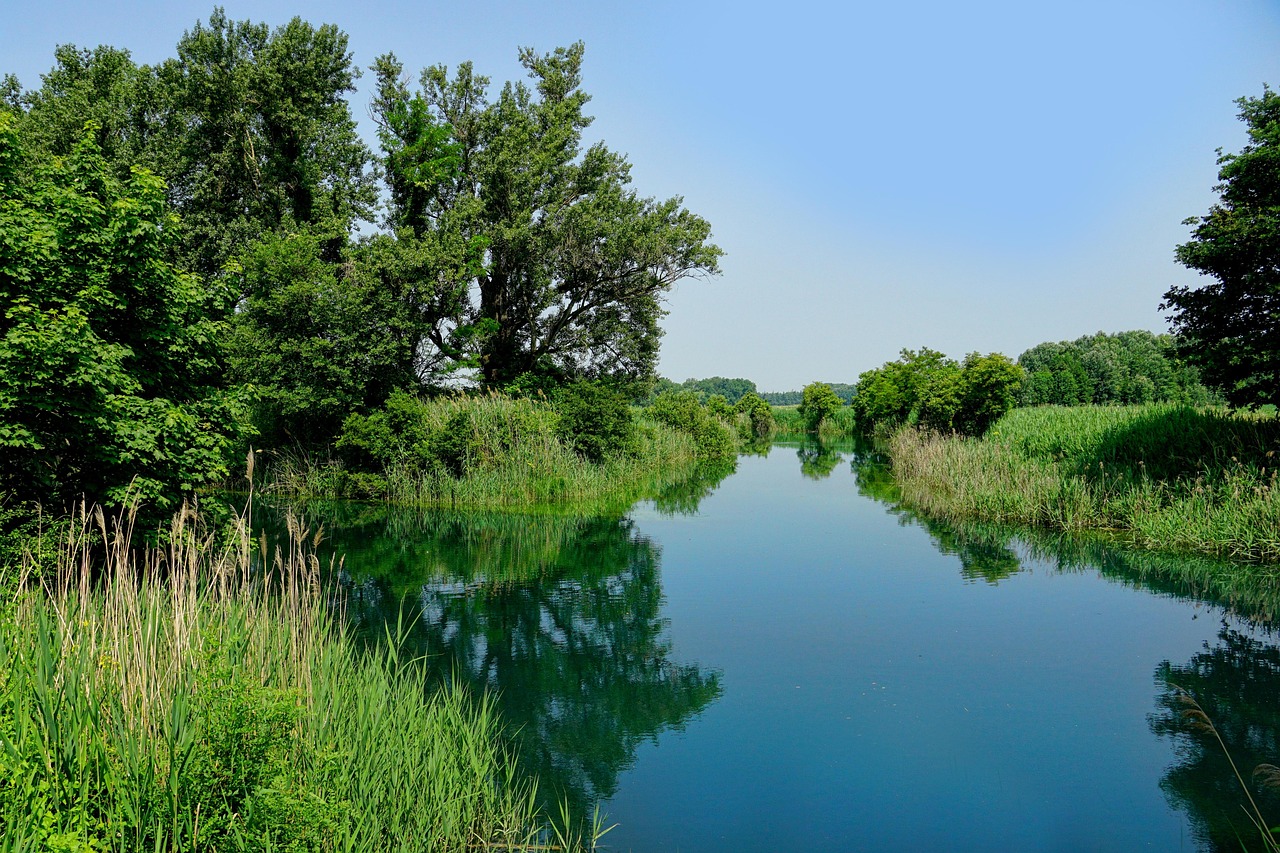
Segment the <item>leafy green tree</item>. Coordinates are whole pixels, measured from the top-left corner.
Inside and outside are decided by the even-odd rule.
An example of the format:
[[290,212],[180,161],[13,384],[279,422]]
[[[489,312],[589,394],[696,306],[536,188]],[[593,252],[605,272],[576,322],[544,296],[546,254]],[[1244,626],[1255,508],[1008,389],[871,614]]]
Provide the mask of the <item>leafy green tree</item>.
[[1179,402],[1202,404],[1210,402],[1210,393],[1200,382],[1197,370],[1178,359],[1172,336],[1154,334],[1143,329],[1112,334],[1099,333],[1069,341],[1039,344],[1023,353],[1017,361],[1029,373],[1020,398],[1021,405],[1131,404],[1153,402]]
[[822,422],[836,413],[842,407],[842,402],[828,384],[819,382],[808,384],[803,390],[803,397],[800,407],[799,412],[809,432],[816,432],[820,429]]
[[917,351],[902,349],[899,359],[860,375],[852,405],[862,429],[869,430],[878,425],[890,425],[898,423],[919,423],[923,417],[930,426],[937,429],[949,429],[957,395],[957,364],[943,354],[925,347]]
[[724,396],[720,394],[714,394],[707,398],[705,405],[710,413],[716,417],[727,420],[732,416],[733,410]]
[[346,95],[353,91],[358,73],[347,50],[347,37],[332,25],[314,27],[298,18],[274,30],[263,24],[232,21],[217,8],[206,23],[199,23],[178,42],[176,56],[153,67],[135,65],[128,52],[107,46],[84,51],[68,44],[57,48],[54,66],[37,90],[11,96],[23,107],[22,130],[32,152],[64,157],[78,144],[86,119],[96,121],[95,139],[117,176],[126,180],[133,165],[143,165],[164,179],[180,236],[169,248],[181,267],[208,276],[215,275],[248,244],[271,230],[301,226],[329,235],[328,260],[335,261],[353,223],[371,220],[376,196],[370,153],[358,136]]
[[705,460],[732,460],[736,454],[736,446],[733,435],[724,423],[711,415],[692,392],[682,391],[675,393],[658,395],[649,408],[649,414],[656,420],[678,430],[688,433],[694,440],[699,458]]
[[740,432],[745,432],[744,437],[754,439],[766,438],[772,434],[775,422],[772,407],[761,397],[755,393],[747,393],[742,396],[734,406],[734,411],[745,415],[746,422],[744,431],[740,426]]
[[94,140],[118,178],[127,179],[132,165],[144,165],[155,169],[155,138],[164,123],[164,99],[151,68],[135,65],[128,51],[106,46],[86,50],[63,44],[55,49],[55,65],[43,76],[41,88],[30,92],[17,91],[15,99],[22,109],[18,124],[29,152],[68,157],[84,137],[86,123],[94,124]]
[[967,355],[961,367],[959,379],[959,404],[952,424],[957,431],[970,435],[982,435],[996,421],[1016,405],[1025,374],[1021,367],[1003,354],[993,353],[983,356],[975,352]]
[[250,241],[288,224],[330,235],[326,258],[335,262],[353,222],[371,219],[376,196],[369,151],[359,137],[346,95],[354,90],[358,72],[347,49],[347,36],[331,24],[315,27],[296,17],[273,31],[265,24],[231,21],[219,7],[205,23],[198,23],[179,40],[176,56],[157,67],[158,84],[166,101],[161,150],[154,155],[182,218],[184,259],[197,272],[216,273]]
[[338,265],[327,261],[328,242],[325,234],[299,232],[284,234],[269,233],[249,248],[240,262],[230,266],[232,280],[245,298],[234,320],[231,342],[233,379],[260,387],[256,419],[268,444],[296,443],[306,447],[320,447],[335,438],[347,415],[375,410],[397,389],[415,393],[440,372],[441,364],[428,360],[428,339],[440,314],[456,311],[452,289],[435,290],[433,283],[452,274],[453,263],[467,264],[423,240],[380,234],[346,248]]
[[0,112],[0,443],[0,490],[62,509],[79,496],[118,505],[131,493],[165,510],[182,496],[226,476],[228,453],[244,433],[244,392],[223,389],[223,320],[235,297],[227,288],[180,272],[166,260],[175,220],[166,208],[163,181],[143,169],[134,170],[126,181],[118,180],[94,139],[99,129],[90,124],[85,138],[67,157],[44,163],[25,155],[12,113]]
[[597,143],[583,151],[580,137],[592,120],[583,111],[590,97],[580,89],[583,46],[579,43],[542,55],[523,49],[519,57],[534,84],[507,83],[493,102],[488,97],[488,81],[464,62],[451,77],[442,65],[423,71],[419,93],[411,93],[395,56],[380,56],[374,67],[379,81],[372,109],[378,123],[392,205],[390,223],[418,235],[454,233],[463,244],[483,249],[484,266],[469,280],[455,283],[463,309],[439,327],[431,342],[447,358],[458,348],[474,357],[485,385],[500,387],[523,373],[551,370],[564,377],[650,379],[656,360],[663,298],[673,284],[686,277],[717,272],[720,250],[710,242],[710,224],[683,208],[679,197],[661,201],[640,197],[630,186],[630,166],[624,157]]
[[694,392],[704,401],[714,395],[722,395],[729,405],[735,405],[745,394],[757,392],[755,383],[745,379],[721,377],[717,376],[706,379],[688,379],[680,386],[684,390]]
[[1221,392],[1232,405],[1247,406],[1280,402],[1280,213],[1280,96],[1266,87],[1259,98],[1239,98],[1240,118],[1247,124],[1249,141],[1238,154],[1219,154],[1219,200],[1205,216],[1185,220],[1195,227],[1190,240],[1176,248],[1177,261],[1213,280],[1199,287],[1173,286],[1165,294],[1161,310],[1171,310],[1170,324],[1180,340],[1179,353],[1199,369],[1205,383]]
[[915,424],[940,432],[958,431],[976,436],[1016,404],[1024,375],[1022,368],[1004,355],[994,353],[984,356],[971,352],[961,365],[939,352],[923,347],[920,351],[903,350],[898,360],[862,374],[852,404],[860,427],[866,432],[880,425]]

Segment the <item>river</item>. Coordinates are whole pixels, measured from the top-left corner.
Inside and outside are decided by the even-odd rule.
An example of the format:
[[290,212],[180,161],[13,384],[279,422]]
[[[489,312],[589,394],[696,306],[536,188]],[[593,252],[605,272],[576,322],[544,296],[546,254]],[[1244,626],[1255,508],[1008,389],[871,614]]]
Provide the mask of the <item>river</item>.
[[[1247,801],[1215,739],[1189,725],[1173,683],[1189,690],[1212,718],[1246,777],[1260,761],[1280,763],[1280,648],[1265,618],[1214,603],[1161,579],[1159,558],[1100,543],[981,528],[962,530],[920,520],[895,504],[884,473],[866,453],[807,445],[775,445],[764,454],[740,457],[736,472],[639,504],[621,519],[502,513],[408,512],[352,504],[308,506],[312,522],[326,524],[326,548],[343,554],[352,614],[369,627],[399,620],[408,642],[430,656],[437,672],[498,693],[525,766],[581,813],[598,806],[615,827],[601,842],[606,849],[628,851],[924,850],[1234,850],[1258,837],[1243,808]],[[1274,826],[1280,800],[1264,793],[1258,801]]]

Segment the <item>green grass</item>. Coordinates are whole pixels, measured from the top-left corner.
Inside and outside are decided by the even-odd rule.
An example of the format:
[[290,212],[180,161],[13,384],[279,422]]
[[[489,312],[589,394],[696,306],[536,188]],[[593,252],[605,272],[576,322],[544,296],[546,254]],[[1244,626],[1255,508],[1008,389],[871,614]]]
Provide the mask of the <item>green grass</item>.
[[1280,446],[1280,421],[1273,415],[1248,415],[1165,404],[1125,407],[1045,407],[1014,410],[997,422],[982,440],[944,436],[908,429],[896,431],[887,444],[895,479],[907,504],[938,517],[1033,524],[1064,530],[1096,529],[1121,531],[1138,545],[1171,551],[1189,551],[1260,562],[1280,562],[1280,493],[1277,488],[1274,454]]
[[40,588],[25,587],[0,613],[0,851],[329,851],[518,850],[577,847],[569,829],[553,830],[537,808],[535,784],[517,771],[491,700],[456,687],[428,688],[423,662],[401,658],[395,636],[372,652],[351,640],[331,612],[316,560],[307,553],[313,534],[293,524],[288,546],[268,562],[254,552],[246,530],[218,549],[186,512],[176,517],[165,548],[139,552],[132,547],[129,522],[113,526],[100,515],[81,515],[59,554],[58,571]]
[[[857,432],[853,409],[845,405],[836,411],[834,415],[824,420],[819,429],[819,437],[825,439],[835,439],[855,436]],[[775,423],[775,435],[790,437],[808,435],[806,425],[799,412],[799,406],[772,406]]]
[[429,449],[406,447],[399,461],[375,473],[354,470],[339,459],[278,454],[265,458],[261,489],[265,493],[311,498],[359,498],[383,500],[403,505],[461,508],[525,508],[552,505],[567,508],[605,512],[623,510],[638,499],[660,493],[692,475],[701,458],[695,437],[638,413],[634,448],[593,463],[575,451],[555,431],[554,414],[545,403],[496,395],[444,398],[422,404],[416,413],[423,421],[413,427],[423,435],[438,436],[461,424],[457,440],[459,473],[434,462]]

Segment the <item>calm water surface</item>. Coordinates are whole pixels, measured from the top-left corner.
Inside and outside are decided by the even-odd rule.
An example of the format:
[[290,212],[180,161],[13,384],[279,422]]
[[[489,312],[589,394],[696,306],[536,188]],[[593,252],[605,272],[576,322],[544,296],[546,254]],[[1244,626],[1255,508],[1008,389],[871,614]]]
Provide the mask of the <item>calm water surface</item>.
[[499,692],[526,766],[583,812],[597,803],[618,826],[603,840],[610,850],[651,851],[908,850],[1239,850],[1236,834],[1257,836],[1239,806],[1245,800],[1219,751],[1183,723],[1169,680],[1196,692],[1247,773],[1258,761],[1280,762],[1280,652],[1269,628],[1177,589],[1138,579],[1160,559],[1070,540],[1038,542],[988,529],[961,531],[923,523],[891,505],[883,474],[848,452],[775,446],[764,456],[744,456],[729,477],[639,505],[624,519],[591,519],[487,513],[391,513],[349,505],[326,509],[331,546],[345,553],[355,612],[371,624],[395,618],[404,600],[414,642],[445,672]]

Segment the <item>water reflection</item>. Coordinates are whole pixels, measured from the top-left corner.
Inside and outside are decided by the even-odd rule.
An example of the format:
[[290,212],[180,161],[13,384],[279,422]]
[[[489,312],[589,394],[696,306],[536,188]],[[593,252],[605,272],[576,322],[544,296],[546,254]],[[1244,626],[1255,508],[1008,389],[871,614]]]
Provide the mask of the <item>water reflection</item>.
[[[853,455],[853,468],[859,493],[883,503],[901,524],[924,528],[940,551],[959,558],[963,577],[995,584],[1019,573],[1030,562],[1062,572],[1094,572],[1115,582],[1157,594],[1209,603],[1255,627],[1262,627],[1266,640],[1235,629],[1225,619],[1214,643],[1182,665],[1165,660],[1156,671],[1158,711],[1147,718],[1152,731],[1177,743],[1177,761],[1162,777],[1160,785],[1170,803],[1187,815],[1199,846],[1207,851],[1272,850],[1245,810],[1249,801],[1231,764],[1231,758],[1241,770],[1269,828],[1280,824],[1280,793],[1250,778],[1258,764],[1280,764],[1280,653],[1270,627],[1280,610],[1280,586],[1273,571],[1192,555],[1172,555],[1124,546],[1113,537],[1064,533],[1041,529],[982,523],[953,523],[918,514],[902,502],[886,458],[865,446]],[[1196,698],[1224,743],[1187,716],[1180,690]]]
[[821,480],[829,477],[842,459],[842,455],[834,445],[810,438],[803,443],[796,452],[801,464],[801,472],[804,477],[815,480]]
[[[596,801],[614,795],[619,774],[632,765],[638,743],[681,727],[721,695],[719,671],[675,659],[662,615],[661,550],[628,519],[478,512],[417,511],[346,504],[306,506],[308,526],[332,531],[321,550],[347,556],[348,614],[376,640],[388,625],[401,625],[411,651],[427,656],[438,677],[459,679],[476,691],[493,692],[527,770],[536,774],[548,803],[567,797],[576,814],[588,814]],[[669,513],[693,509],[718,480],[701,479],[696,486],[666,492],[657,504]]]
[[[1156,671],[1157,684],[1168,687],[1159,697],[1160,711],[1149,718],[1152,731],[1177,742],[1179,759],[1162,778],[1161,787],[1172,804],[1187,813],[1199,843],[1211,850],[1269,849],[1244,810],[1247,800],[1228,759],[1228,752],[1250,786],[1268,827],[1280,824],[1280,793],[1254,782],[1251,771],[1260,763],[1280,764],[1280,648],[1234,630],[1224,623],[1215,645],[1206,647],[1183,665],[1164,661]],[[1173,684],[1195,697],[1223,739],[1227,752],[1211,734],[1185,715],[1186,708]]]

